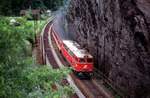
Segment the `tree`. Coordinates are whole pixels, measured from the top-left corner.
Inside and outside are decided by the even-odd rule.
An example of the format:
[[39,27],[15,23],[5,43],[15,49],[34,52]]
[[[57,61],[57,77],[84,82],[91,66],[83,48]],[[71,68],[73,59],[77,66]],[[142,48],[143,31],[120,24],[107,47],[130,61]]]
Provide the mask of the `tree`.
[[43,0],[44,3],[49,9],[56,10],[60,7],[64,5],[64,0]]
[[[0,17],[0,67],[0,98],[49,98],[60,98],[61,95],[62,97],[62,93],[66,94],[66,97],[71,90],[70,87],[62,86],[61,85],[60,81],[69,73],[69,69],[56,70],[46,67],[40,67],[33,63],[33,58],[29,55],[28,55],[26,51],[28,47],[26,47],[27,45],[27,38],[30,37],[28,31],[24,29],[26,25],[24,25],[26,21],[22,21],[20,26],[10,25],[9,19],[8,18]],[[61,87],[56,90],[53,91],[52,86],[55,82],[57,84]]]
[[15,15],[19,15],[20,11],[20,10],[25,9],[27,9],[31,7],[33,9],[46,9],[57,10],[59,7],[64,5],[64,0],[1,0],[0,5],[0,15],[6,15],[4,16]]

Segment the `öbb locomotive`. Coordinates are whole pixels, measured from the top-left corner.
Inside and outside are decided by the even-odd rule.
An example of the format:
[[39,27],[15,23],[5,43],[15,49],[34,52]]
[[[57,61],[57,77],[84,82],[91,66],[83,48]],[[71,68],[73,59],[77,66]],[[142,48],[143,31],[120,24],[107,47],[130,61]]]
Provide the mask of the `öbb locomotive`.
[[63,40],[53,28],[51,28],[51,33],[54,40],[57,46],[57,47],[61,53],[73,69],[74,72],[79,75],[82,74],[80,75],[85,74],[87,74],[91,76],[93,72],[93,56],[86,51],[85,49],[81,48],[81,47],[77,42],[70,40]]

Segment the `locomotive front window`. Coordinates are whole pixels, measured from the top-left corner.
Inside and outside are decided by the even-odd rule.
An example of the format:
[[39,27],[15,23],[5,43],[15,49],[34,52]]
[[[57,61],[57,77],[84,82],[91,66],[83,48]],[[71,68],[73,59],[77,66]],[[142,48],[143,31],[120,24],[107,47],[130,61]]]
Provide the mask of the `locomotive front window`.
[[93,61],[93,59],[91,58],[87,58],[87,62],[90,63],[94,62]]
[[85,62],[85,59],[84,58],[80,58],[80,62],[83,62],[81,63]]

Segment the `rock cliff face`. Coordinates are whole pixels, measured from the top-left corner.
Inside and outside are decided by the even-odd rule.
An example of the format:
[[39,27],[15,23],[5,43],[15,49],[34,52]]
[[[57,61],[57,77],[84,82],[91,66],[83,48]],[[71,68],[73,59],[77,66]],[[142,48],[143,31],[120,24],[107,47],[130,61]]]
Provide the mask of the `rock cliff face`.
[[69,30],[72,34],[75,40],[79,42],[82,46],[89,50],[90,54],[94,55],[95,62],[95,66],[104,73],[116,84],[120,87],[128,94],[130,98],[150,98],[150,0],[71,0],[69,7],[69,12],[68,10],[67,18]]

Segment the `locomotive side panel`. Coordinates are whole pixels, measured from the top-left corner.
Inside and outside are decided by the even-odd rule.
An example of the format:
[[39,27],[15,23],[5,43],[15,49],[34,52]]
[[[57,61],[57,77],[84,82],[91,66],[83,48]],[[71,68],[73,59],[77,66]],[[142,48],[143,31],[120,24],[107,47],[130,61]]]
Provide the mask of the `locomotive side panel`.
[[61,48],[63,56],[67,59],[66,60],[70,63],[71,67],[73,67],[74,71],[75,69],[75,61],[73,57],[73,56],[70,55],[68,51],[64,45],[62,45],[62,48]]
[[71,67],[73,67],[74,71],[75,69],[74,67],[75,63],[74,58],[69,54],[66,48],[62,43],[60,40],[60,38],[59,38],[54,30],[52,30],[52,35],[55,41],[58,48],[61,52],[62,54],[69,63],[70,63]]

